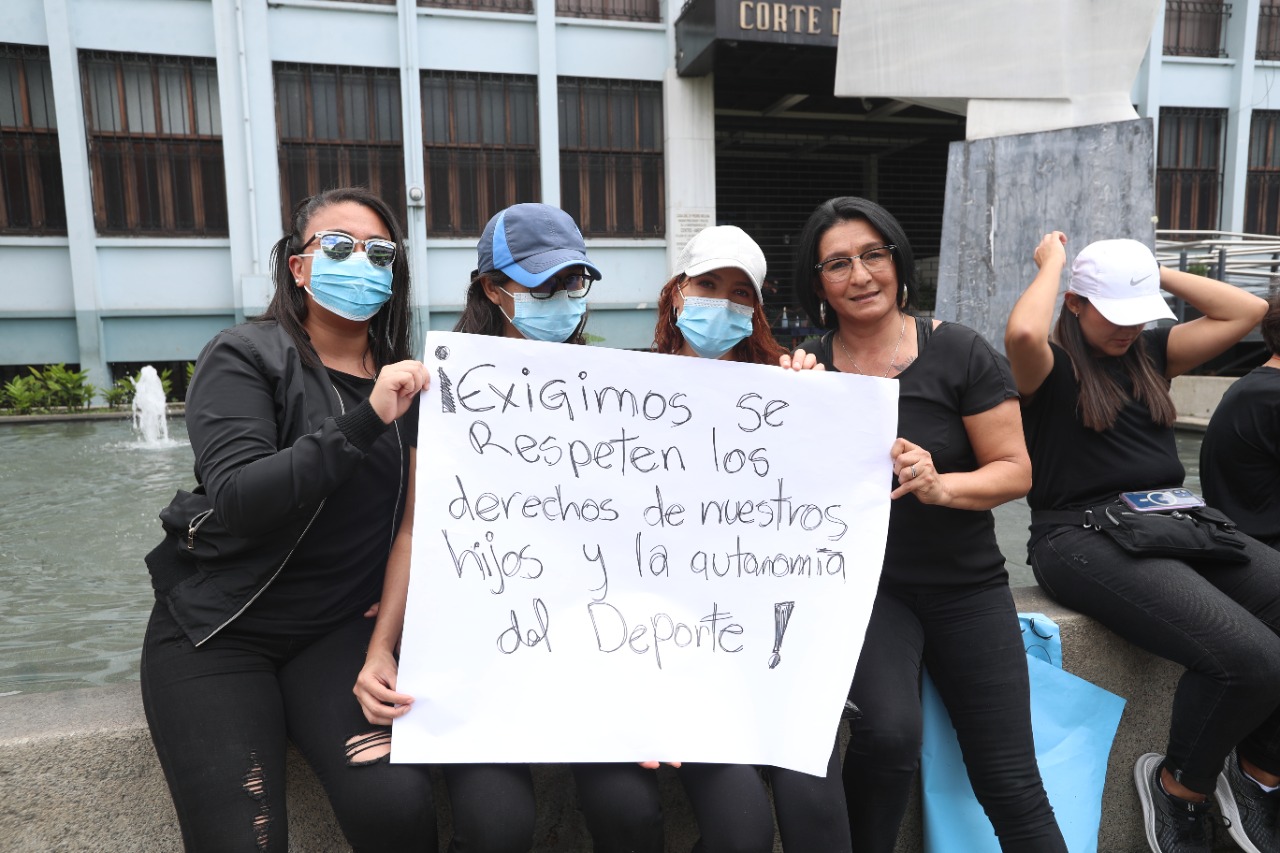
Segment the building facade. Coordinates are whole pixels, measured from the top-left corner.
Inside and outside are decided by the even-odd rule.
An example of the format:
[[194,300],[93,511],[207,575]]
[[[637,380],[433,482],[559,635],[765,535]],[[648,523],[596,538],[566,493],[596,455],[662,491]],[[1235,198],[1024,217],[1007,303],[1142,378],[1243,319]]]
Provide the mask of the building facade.
[[[717,222],[741,225],[762,244],[770,263],[768,310],[784,340],[803,334],[790,299],[791,242],[815,204],[835,194],[860,194],[879,200],[903,219],[926,274],[939,245],[947,147],[964,136],[964,117],[892,99],[832,97],[839,0],[784,4],[749,0],[51,0],[7,0],[0,8],[0,367],[63,362],[82,366],[100,387],[144,362],[190,361],[214,332],[262,309],[270,295],[270,254],[294,203],[329,185],[363,184],[382,194],[405,219],[420,331],[451,328],[460,308],[480,232],[490,215],[510,203],[543,200],[573,214],[605,279],[593,289],[590,332],[608,346],[644,348],[651,340],[654,300],[682,243],[700,228]],[[1280,91],[1270,85],[1280,66],[1280,0],[1223,3],[1168,0],[1133,91],[1140,114],[1158,121],[1159,227],[1275,232],[1280,214]]]

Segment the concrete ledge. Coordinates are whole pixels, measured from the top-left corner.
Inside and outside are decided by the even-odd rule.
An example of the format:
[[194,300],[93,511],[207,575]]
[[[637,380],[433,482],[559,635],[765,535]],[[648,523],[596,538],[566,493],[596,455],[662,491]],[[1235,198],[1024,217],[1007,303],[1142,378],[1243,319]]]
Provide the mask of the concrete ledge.
[[[45,851],[179,851],[176,819],[144,720],[136,683],[110,687],[0,698],[0,846],[14,853]],[[1098,849],[1107,853],[1147,852],[1132,775],[1133,762],[1145,751],[1164,752],[1173,690],[1181,670],[1172,664],[1143,653],[1089,619],[1055,605],[1036,587],[1014,590],[1019,611],[1046,613],[1062,627],[1065,669],[1128,699],[1112,752]],[[288,768],[290,850],[311,853],[336,853],[347,850],[319,784],[301,758],[291,751]],[[573,853],[591,850],[567,768],[541,765],[534,769],[539,808],[537,853]],[[697,835],[689,809],[674,773],[660,770],[667,829],[667,849],[673,853],[688,853]],[[910,807],[897,847],[898,853],[917,853],[923,849],[918,795]],[[444,788],[437,776],[436,794],[440,809],[441,839],[448,839],[450,822]]]

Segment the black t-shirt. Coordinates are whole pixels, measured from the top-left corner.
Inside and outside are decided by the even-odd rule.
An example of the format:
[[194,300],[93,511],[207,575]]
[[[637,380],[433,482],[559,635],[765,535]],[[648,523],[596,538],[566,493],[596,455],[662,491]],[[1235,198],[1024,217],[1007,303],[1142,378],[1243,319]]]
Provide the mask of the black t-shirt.
[[[988,411],[1008,399],[1017,398],[1016,385],[1007,361],[972,329],[945,321],[935,329],[929,318],[915,318],[919,350],[917,359],[899,374],[898,435],[929,451],[939,473],[974,470],[979,467],[962,418]],[[892,502],[882,583],[937,589],[1007,580],[1003,556],[998,548],[992,512],[956,509],[923,504],[911,494]],[[812,350],[830,371],[834,369],[831,334],[823,337]],[[889,488],[897,488],[896,478]]]
[[[418,406],[417,401],[377,439],[358,469],[345,484],[327,497],[323,507],[276,579],[230,628],[234,632],[275,635],[314,633],[328,631],[365,610],[380,598],[387,557],[403,515],[409,451],[417,442]],[[331,382],[348,413],[370,396],[375,381],[328,370]]]
[[1235,521],[1243,532],[1266,542],[1280,544],[1280,370],[1268,367],[1259,367],[1232,384],[1215,410],[1203,438],[1200,457],[1200,477],[1206,501]]
[[[1180,486],[1186,474],[1177,454],[1174,430],[1154,423],[1146,406],[1132,398],[1132,384],[1118,358],[1098,358],[1103,369],[1118,382],[1128,399],[1111,429],[1100,432],[1084,427],[1078,405],[1079,389],[1070,357],[1059,345],[1050,343],[1054,361],[1048,377],[1023,408],[1024,429],[1032,462],[1033,485],[1027,499],[1032,510],[1080,510],[1115,499],[1119,492]],[[1169,327],[1145,330],[1133,345],[1144,347],[1161,377],[1166,372]],[[1032,525],[1032,541],[1043,532],[1040,525]]]

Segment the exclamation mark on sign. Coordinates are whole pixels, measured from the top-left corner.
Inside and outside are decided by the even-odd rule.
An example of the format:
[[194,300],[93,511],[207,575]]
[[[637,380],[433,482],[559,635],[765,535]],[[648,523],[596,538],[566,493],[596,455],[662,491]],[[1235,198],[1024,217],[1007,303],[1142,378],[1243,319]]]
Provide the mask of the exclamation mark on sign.
[[787,626],[794,607],[794,601],[775,603],[775,644],[769,662],[769,669],[776,668],[780,662],[780,649]]
[[[456,405],[452,390],[452,383],[442,367],[437,367],[438,382],[440,387],[442,412],[453,414],[456,410]],[[449,356],[448,347],[440,346],[435,351],[436,358],[441,361],[446,360]]]

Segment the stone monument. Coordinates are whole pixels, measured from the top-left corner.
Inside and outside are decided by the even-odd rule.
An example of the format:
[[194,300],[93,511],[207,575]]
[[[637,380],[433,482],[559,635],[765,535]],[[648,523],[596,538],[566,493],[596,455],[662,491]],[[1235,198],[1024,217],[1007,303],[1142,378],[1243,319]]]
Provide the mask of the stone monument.
[[834,94],[867,97],[892,97],[967,115],[966,141],[951,145],[938,280],[937,317],[971,325],[1002,351],[1004,325],[1013,303],[1036,272],[1031,253],[1043,233],[1060,229],[1069,235],[1068,259],[1094,239],[1127,236],[1154,245],[1154,133],[1150,121],[1137,118],[1129,95],[1159,11],[1158,0],[1069,0],[1060,4],[1037,0],[843,0]]

